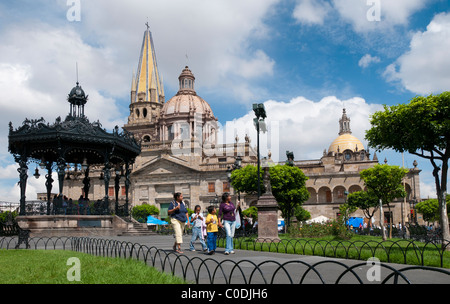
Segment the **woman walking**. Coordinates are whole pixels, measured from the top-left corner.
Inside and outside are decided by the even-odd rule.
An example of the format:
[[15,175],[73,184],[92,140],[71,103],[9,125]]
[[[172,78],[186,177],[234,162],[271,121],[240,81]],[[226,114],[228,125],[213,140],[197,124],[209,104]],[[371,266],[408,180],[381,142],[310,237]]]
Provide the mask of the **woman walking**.
[[183,201],[183,194],[178,192],[174,194],[174,200],[170,203],[169,207],[168,212],[171,217],[171,223],[173,227],[175,234],[175,243],[172,249],[178,253],[183,253],[181,250],[181,243],[184,243],[182,238],[185,225],[188,218],[188,212],[186,207]]
[[240,206],[240,202],[238,202],[237,207],[231,202],[231,195],[228,193],[224,193],[222,196],[222,201],[220,205],[218,214],[219,222],[223,220],[223,225],[225,229],[226,235],[226,244],[225,253],[226,255],[230,254],[234,254],[233,245],[233,239],[235,231],[236,223],[236,209]]

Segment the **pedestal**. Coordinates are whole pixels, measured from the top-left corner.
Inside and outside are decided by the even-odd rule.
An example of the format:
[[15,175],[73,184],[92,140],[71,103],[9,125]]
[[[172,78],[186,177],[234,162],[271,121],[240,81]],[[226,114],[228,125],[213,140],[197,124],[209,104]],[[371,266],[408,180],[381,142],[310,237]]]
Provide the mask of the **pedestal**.
[[274,197],[271,193],[266,193],[261,196],[256,206],[258,209],[258,242],[270,242],[274,241],[277,242],[281,240],[278,236],[278,205]]

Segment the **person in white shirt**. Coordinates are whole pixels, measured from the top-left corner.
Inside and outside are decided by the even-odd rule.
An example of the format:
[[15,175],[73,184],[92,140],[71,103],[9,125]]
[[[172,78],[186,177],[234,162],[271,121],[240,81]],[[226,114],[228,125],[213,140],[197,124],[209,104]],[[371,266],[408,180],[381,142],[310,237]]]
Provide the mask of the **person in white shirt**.
[[200,213],[201,209],[200,205],[196,205],[194,209],[194,213],[192,214],[190,218],[190,222],[192,226],[192,237],[190,243],[190,250],[195,252],[194,243],[197,239],[198,238],[202,246],[203,251],[207,251],[207,247],[203,238],[202,227],[204,224],[205,219],[203,217]]

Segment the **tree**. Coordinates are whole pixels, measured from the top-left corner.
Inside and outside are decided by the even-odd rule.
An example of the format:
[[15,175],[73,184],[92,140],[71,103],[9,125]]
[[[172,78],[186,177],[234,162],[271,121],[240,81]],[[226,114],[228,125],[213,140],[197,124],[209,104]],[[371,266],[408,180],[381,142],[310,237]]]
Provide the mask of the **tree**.
[[415,207],[418,213],[422,214],[424,220],[428,222],[434,222],[438,220],[439,220],[439,203],[437,199],[431,199],[420,202]]
[[311,219],[311,215],[310,212],[309,212],[301,206],[299,205],[297,205],[294,209],[294,215],[299,222],[303,221],[307,221],[307,220]]
[[[404,176],[408,171],[405,169],[395,166],[377,164],[374,167],[360,171],[360,175],[369,191],[380,201],[380,223],[382,230],[383,240],[386,240],[385,230],[383,222],[382,204],[387,204],[390,213],[390,203],[394,198],[404,197],[406,193],[403,187],[402,181]],[[392,228],[393,224],[392,220],[392,216],[390,216],[390,230],[389,237],[392,238]]]
[[[307,179],[302,170],[297,167],[293,167],[286,165],[276,165],[269,168],[269,170],[271,187],[273,196],[274,196],[283,215],[287,220],[287,225],[290,226],[290,218],[293,214],[294,208],[298,205],[302,205],[309,197],[309,193],[306,188],[305,185]],[[253,194],[257,193],[257,167],[250,165],[248,165],[240,169],[233,171],[231,177],[231,184],[237,191]],[[263,183],[262,173],[261,171],[260,185],[263,193],[265,193],[265,189]]]
[[393,106],[384,106],[384,111],[380,111],[373,114],[370,121],[372,126],[366,133],[366,138],[369,142],[369,146],[376,148],[377,150],[392,149],[398,152],[407,152],[429,160],[433,167],[433,174],[435,181],[437,197],[439,204],[440,222],[443,240],[450,240],[450,231],[447,210],[446,198],[448,169],[448,163],[450,156],[450,92],[444,92],[438,95],[431,95],[426,97],[418,96],[412,99],[409,104],[401,104]]
[[342,220],[343,225],[347,225],[346,224],[350,217],[350,214],[356,211],[357,209],[356,207],[351,205],[347,203],[342,204],[339,206],[339,210],[340,216]]
[[[248,165],[242,168],[232,171],[231,179],[231,183],[235,190],[249,194],[257,194],[257,167],[252,165]],[[261,188],[264,192],[263,186],[262,179],[262,169],[260,174]]]
[[379,201],[377,197],[371,192],[367,191],[358,191],[349,194],[347,198],[347,204],[351,206],[362,210],[365,216],[369,221],[369,228],[372,224],[372,218],[379,207]]
[[[421,202],[416,205],[415,207],[418,213],[422,214],[424,220],[428,222],[433,222],[438,221],[440,217],[439,208],[439,203],[437,199],[430,199]],[[446,198],[447,206],[447,215],[449,212],[450,196],[448,193]]]

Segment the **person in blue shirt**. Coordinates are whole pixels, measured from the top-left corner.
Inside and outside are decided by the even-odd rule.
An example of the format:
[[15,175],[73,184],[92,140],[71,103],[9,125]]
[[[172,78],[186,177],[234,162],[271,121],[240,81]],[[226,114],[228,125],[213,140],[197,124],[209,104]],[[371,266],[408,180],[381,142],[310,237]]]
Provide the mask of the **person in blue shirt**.
[[[175,242],[172,249],[178,253],[183,253],[181,250],[181,244],[183,243],[183,239],[182,239],[184,228],[188,218],[188,212],[185,204],[183,201],[183,197],[182,193],[178,192],[174,194],[174,200],[170,203],[169,207],[168,212],[171,218],[171,223],[173,227],[175,234]],[[188,226],[190,225],[188,221]]]

